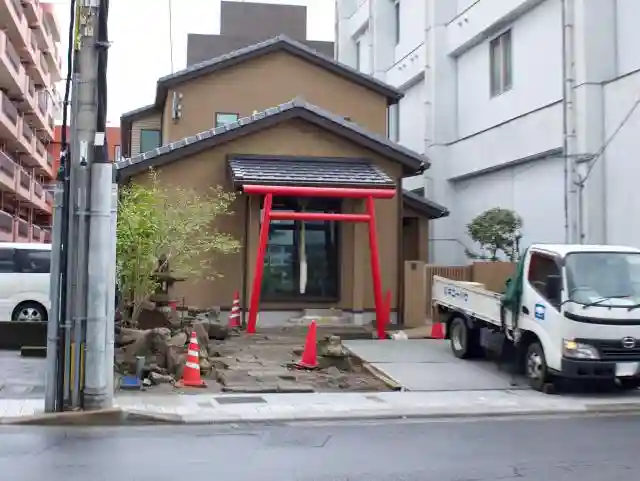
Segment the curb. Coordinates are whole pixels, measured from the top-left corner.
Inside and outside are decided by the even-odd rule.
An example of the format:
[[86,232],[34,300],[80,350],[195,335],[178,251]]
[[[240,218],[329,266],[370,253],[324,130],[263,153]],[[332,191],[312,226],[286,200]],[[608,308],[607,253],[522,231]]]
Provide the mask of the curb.
[[121,408],[112,408],[108,409],[91,411],[73,411],[54,413],[41,413],[30,416],[13,417],[3,418],[0,423],[4,425],[30,425],[57,426],[61,425],[72,426],[76,425],[83,426],[116,425],[123,424],[126,419],[126,414]]

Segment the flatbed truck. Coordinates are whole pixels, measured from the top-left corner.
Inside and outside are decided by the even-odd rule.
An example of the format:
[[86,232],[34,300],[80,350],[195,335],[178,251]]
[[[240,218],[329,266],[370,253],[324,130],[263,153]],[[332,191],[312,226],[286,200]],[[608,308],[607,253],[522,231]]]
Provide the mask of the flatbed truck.
[[640,250],[632,247],[596,245],[557,245],[535,244],[526,250],[517,265],[515,274],[508,280],[504,294],[490,291],[475,284],[434,276],[432,288],[432,302],[445,326],[445,332],[455,356],[462,359],[478,357],[499,345],[501,352],[512,352],[510,359],[520,367],[532,388],[544,392],[559,378],[594,380],[614,380],[623,390],[640,388]]

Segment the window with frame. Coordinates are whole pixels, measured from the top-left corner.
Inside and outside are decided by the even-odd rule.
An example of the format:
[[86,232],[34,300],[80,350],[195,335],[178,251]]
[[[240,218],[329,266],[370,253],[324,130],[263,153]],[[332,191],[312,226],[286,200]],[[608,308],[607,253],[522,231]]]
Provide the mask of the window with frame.
[[[339,298],[338,221],[301,221],[271,220],[268,241],[264,264],[264,274],[262,288],[262,295],[265,300],[280,301],[307,299],[334,301]],[[274,197],[272,206],[273,210],[302,212],[339,212],[341,203],[340,199],[310,199],[302,202],[298,199],[286,197],[282,198]],[[306,259],[306,285],[301,289],[301,266]]]
[[497,96],[511,89],[512,85],[512,42],[511,31],[508,30],[490,41],[490,92],[492,96]]
[[51,251],[47,250],[23,249],[16,250],[17,263],[19,272],[28,273],[49,274],[50,272]]
[[227,124],[232,123],[238,121],[239,117],[239,113],[219,112],[215,113],[215,127],[217,128]]
[[141,129],[140,134],[140,153],[144,153],[159,148],[161,143],[161,139],[160,130],[150,129]]
[[400,42],[400,0],[394,0],[394,27],[395,43],[397,46]]
[[544,298],[553,305],[557,305],[557,299],[547,299],[547,283],[549,276],[560,276],[561,274],[560,268],[556,261],[551,257],[535,252],[531,254],[527,278],[532,287]]
[[15,257],[15,249],[0,248],[0,273],[13,273],[17,272],[16,268]]

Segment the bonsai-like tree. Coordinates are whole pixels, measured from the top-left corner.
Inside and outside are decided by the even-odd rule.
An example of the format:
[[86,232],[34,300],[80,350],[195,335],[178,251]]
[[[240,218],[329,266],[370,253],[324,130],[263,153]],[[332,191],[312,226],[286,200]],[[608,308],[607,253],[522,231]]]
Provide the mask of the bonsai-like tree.
[[172,273],[192,279],[215,278],[220,277],[214,266],[216,256],[238,251],[239,243],[229,235],[214,228],[214,220],[220,216],[230,214],[230,208],[235,196],[217,187],[204,194],[191,189],[160,184],[156,171],[150,171],[147,182],[130,184],[120,189],[117,225],[117,275],[120,292],[120,312],[125,312],[124,306],[130,308],[132,312],[130,321],[135,324],[145,302],[152,296],[158,287],[158,282],[154,275],[168,263]]
[[466,226],[469,237],[480,246],[482,254],[478,254],[467,250],[467,256],[474,259],[482,259],[494,261],[499,260],[499,254],[503,254],[507,259],[513,262],[517,261],[519,256],[519,245],[521,237],[522,219],[512,210],[495,207],[484,212],[476,217]]

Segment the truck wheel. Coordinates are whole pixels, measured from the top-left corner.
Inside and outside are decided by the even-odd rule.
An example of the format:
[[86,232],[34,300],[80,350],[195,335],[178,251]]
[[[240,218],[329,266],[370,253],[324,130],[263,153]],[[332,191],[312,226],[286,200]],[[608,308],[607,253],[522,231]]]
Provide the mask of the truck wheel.
[[634,390],[640,388],[640,379],[636,378],[619,378],[618,380],[619,388],[623,390]]
[[526,354],[525,363],[525,370],[527,379],[529,384],[532,389],[542,392],[544,392],[546,386],[549,378],[545,355],[542,347],[539,342],[533,342],[529,347]]
[[478,335],[478,330],[470,329],[464,319],[457,316],[451,323],[449,327],[449,335],[452,352],[458,359],[467,359],[477,356],[480,350]]

